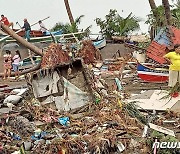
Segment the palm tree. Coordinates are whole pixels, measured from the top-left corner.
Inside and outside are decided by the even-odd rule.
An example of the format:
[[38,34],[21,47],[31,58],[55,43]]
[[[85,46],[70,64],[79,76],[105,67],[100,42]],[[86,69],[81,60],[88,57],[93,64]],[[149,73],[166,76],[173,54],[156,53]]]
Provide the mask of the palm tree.
[[158,26],[162,26],[161,16],[159,14],[159,9],[156,5],[154,0],[149,0],[149,5],[150,3],[151,10],[155,19],[157,27]]
[[64,0],[64,2],[68,16],[71,24],[75,23],[74,22],[74,19],[72,15],[71,9],[70,8],[69,1],[68,0]]
[[131,14],[133,13],[131,13],[125,18],[121,17],[118,13],[117,10],[112,10],[112,8],[109,12],[109,14],[105,16],[105,20],[100,19],[102,18],[97,18],[95,19],[97,26],[99,26],[101,30],[101,32],[106,38],[110,38],[110,40],[112,36],[126,36],[130,34],[130,33],[139,29],[139,25],[140,19],[139,19]]
[[90,28],[93,26],[91,25],[84,29],[79,29],[79,26],[83,17],[84,17],[84,15],[80,15],[82,16],[77,17],[74,22],[73,24],[65,23],[65,24],[60,22],[55,24],[53,28],[52,27],[51,31],[56,31],[61,29],[64,34],[73,33],[79,32],[80,31],[85,33],[77,35],[78,39],[82,39],[84,36],[88,36],[90,33]]
[[157,6],[156,5],[154,0],[149,0],[149,2],[151,9],[152,10],[156,9]]
[[139,30],[140,27],[139,22],[142,21],[138,18],[132,15],[132,13],[131,13],[125,18],[121,18],[117,21],[119,21],[119,24],[116,30],[117,33],[118,31],[118,35],[123,36],[125,36],[129,34],[134,31]]
[[167,25],[172,25],[172,18],[170,8],[169,1],[167,0],[162,0],[162,4],[163,4],[165,10],[166,22]]

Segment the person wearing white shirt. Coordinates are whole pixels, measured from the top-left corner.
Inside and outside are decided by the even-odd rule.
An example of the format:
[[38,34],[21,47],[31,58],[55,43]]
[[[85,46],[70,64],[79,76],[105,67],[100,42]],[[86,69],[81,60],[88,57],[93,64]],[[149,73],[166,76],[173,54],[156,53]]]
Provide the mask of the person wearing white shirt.
[[47,29],[44,24],[43,24],[41,20],[38,22],[40,26],[40,31],[42,31],[43,35],[46,35],[46,31]]

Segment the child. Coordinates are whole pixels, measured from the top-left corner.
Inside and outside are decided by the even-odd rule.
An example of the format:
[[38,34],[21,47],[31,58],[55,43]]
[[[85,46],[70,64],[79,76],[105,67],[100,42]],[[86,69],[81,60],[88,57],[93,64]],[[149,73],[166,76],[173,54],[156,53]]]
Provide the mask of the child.
[[4,57],[4,77],[3,78],[5,81],[6,77],[7,75],[9,80],[9,77],[10,79],[12,64],[12,59],[11,52],[8,50],[6,50],[6,54],[2,57]]
[[17,79],[19,76],[19,63],[21,59],[21,56],[19,50],[15,51],[16,54],[15,55],[13,58],[13,64],[12,62],[13,69],[15,73],[15,78]]

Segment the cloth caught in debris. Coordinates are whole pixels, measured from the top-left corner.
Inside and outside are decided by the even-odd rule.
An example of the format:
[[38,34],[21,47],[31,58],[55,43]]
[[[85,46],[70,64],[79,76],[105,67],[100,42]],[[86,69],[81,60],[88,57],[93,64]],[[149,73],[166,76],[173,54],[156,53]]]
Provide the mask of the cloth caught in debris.
[[37,79],[33,79],[32,82],[33,91],[36,98],[38,98],[48,96],[52,94],[54,94],[58,93],[59,89],[58,86],[58,82],[60,79],[60,78],[57,72],[55,70],[51,76],[50,74],[43,77]]
[[[55,102],[56,106],[58,110],[62,110],[69,111],[70,109],[74,109],[80,107],[81,107],[87,104],[89,99],[87,92],[84,92],[82,91],[74,85],[70,83],[67,79],[63,78],[64,82],[64,94],[63,96],[59,96],[53,97],[55,96],[49,96],[44,102]],[[42,103],[44,104],[46,103]]]

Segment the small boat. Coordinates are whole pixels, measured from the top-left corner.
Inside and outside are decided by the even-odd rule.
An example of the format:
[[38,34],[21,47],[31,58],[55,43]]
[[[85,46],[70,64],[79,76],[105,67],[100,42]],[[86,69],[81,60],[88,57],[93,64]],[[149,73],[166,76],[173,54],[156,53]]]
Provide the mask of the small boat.
[[106,39],[104,38],[100,40],[95,40],[94,39],[93,44],[97,49],[101,49],[106,46]]
[[[30,36],[33,37],[40,37],[52,35],[61,35],[62,34],[62,30],[60,30],[52,32],[47,31],[45,35],[43,35],[42,31],[38,30],[31,30],[30,32]],[[17,33],[19,36],[24,37],[25,35],[25,31],[21,31]],[[16,32],[20,29],[12,29]]]
[[146,63],[142,64],[138,63],[137,68],[138,75],[142,80],[150,82],[161,82],[159,83],[167,82],[169,77],[169,70],[166,68],[159,67],[159,68],[154,66],[153,64],[144,64]]
[[[30,34],[32,38],[33,37],[39,37],[43,36],[43,33],[39,30],[31,30]],[[21,31],[17,33],[19,36],[23,37],[25,35],[25,31]],[[20,30],[18,29],[12,29],[16,32]]]

